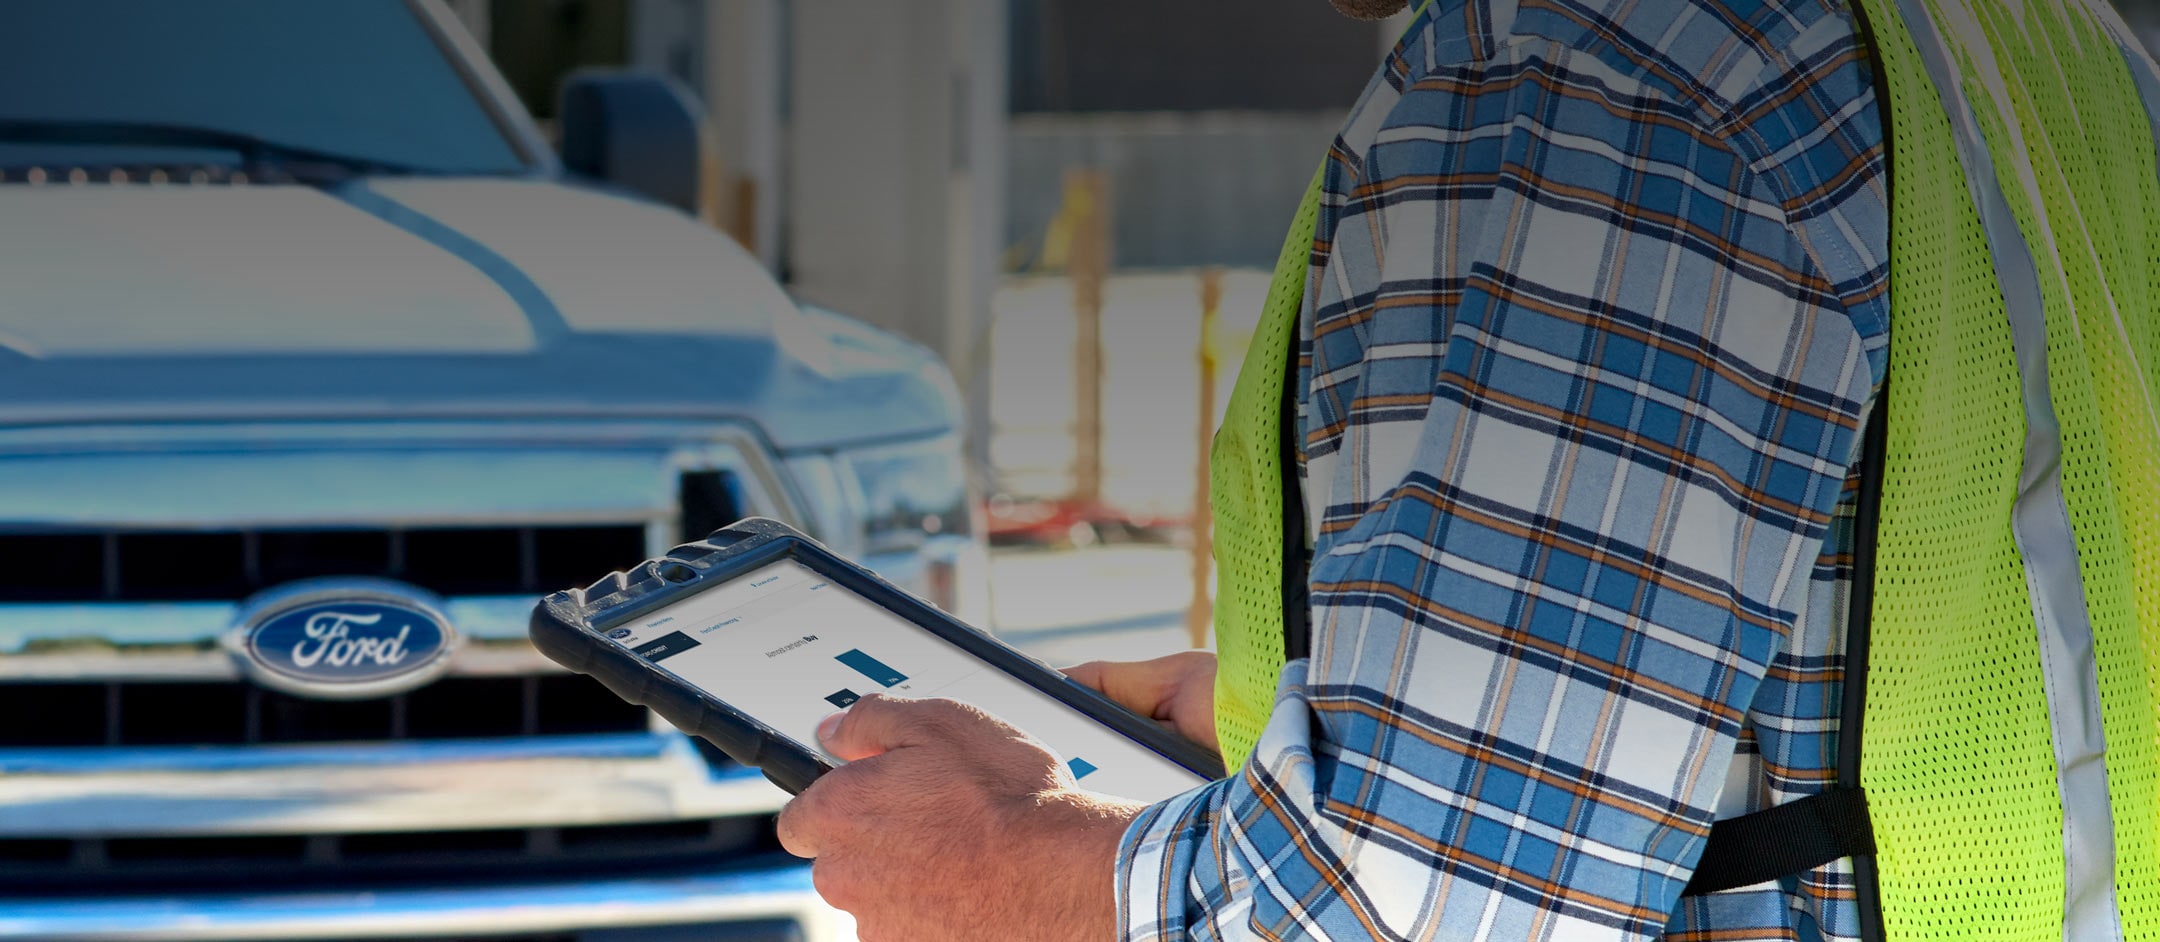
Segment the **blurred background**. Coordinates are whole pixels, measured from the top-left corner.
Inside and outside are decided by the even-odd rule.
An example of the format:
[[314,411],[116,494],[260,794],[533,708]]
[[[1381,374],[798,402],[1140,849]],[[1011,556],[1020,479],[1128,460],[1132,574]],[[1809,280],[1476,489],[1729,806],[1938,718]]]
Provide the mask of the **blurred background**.
[[797,296],[896,330],[940,353],[965,394],[971,467],[987,504],[997,622],[1007,636],[1057,657],[1142,656],[1190,644],[1206,619],[1204,569],[1190,560],[1205,434],[1218,419],[1259,308],[1288,217],[1328,142],[1402,24],[1348,21],[1319,0],[1160,3],[1130,0],[451,0],[544,127],[562,77],[583,66],[625,66],[668,74],[699,99],[711,123],[717,170],[707,217],[756,254]]

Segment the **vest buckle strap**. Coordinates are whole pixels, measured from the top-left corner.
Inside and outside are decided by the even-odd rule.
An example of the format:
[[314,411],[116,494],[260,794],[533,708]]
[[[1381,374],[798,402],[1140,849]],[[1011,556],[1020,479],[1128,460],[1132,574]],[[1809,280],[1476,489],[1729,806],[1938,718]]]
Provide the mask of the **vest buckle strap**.
[[1837,786],[1813,795],[1750,814],[1714,822],[1695,872],[1682,895],[1695,896],[1757,884],[1815,869],[1840,859],[1872,857],[1877,848],[1863,788]]

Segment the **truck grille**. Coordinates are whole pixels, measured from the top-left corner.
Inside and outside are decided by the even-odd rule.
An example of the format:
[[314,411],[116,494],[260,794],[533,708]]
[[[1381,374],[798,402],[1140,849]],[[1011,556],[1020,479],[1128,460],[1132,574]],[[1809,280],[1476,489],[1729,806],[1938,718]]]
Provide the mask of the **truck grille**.
[[48,890],[87,894],[131,890],[330,885],[346,888],[359,884],[439,885],[460,880],[499,880],[504,872],[620,875],[640,870],[742,862],[743,857],[778,851],[771,814],[645,823],[485,830],[254,836],[0,839],[0,892]]
[[381,699],[354,701],[308,700],[239,683],[147,682],[35,683],[0,685],[0,717],[39,717],[37,722],[0,723],[0,748],[281,744],[506,737],[641,732],[648,728],[647,711],[615,697],[594,680],[576,674],[509,677],[448,677],[415,691]]
[[[48,771],[1,794],[10,836],[0,837],[0,896],[99,898],[126,894],[350,891],[356,888],[477,886],[766,865],[779,853],[769,801],[733,797],[755,783],[701,740],[693,760],[646,709],[624,702],[585,676],[538,671],[517,627],[518,602],[635,566],[649,556],[663,520],[702,533],[741,517],[744,496],[730,471],[639,469],[625,497],[529,512],[517,494],[473,504],[470,518],[427,518],[450,500],[382,501],[433,483],[369,467],[364,453],[338,473],[359,475],[352,499],[283,507],[265,499],[264,516],[307,523],[266,524],[219,514],[249,502],[206,485],[199,508],[186,493],[92,508],[129,523],[81,524],[78,509],[58,505],[0,523],[0,619],[21,618],[29,639],[0,688],[0,758]],[[403,694],[356,701],[316,700],[262,688],[216,668],[225,606],[296,580],[328,576],[391,578],[447,597],[469,640],[444,677]],[[464,809],[480,785],[451,777],[488,762],[493,748],[476,740],[520,740],[503,752],[567,774],[560,815],[513,808],[474,817]],[[379,806],[340,784],[383,781],[384,762],[397,764],[398,800]],[[223,758],[248,765],[257,747],[282,750],[292,763],[224,776]],[[320,792],[353,812],[317,820],[295,804]],[[673,509],[642,498],[670,474],[680,476]],[[609,735],[638,745],[617,756],[570,737]],[[369,749],[373,743],[460,741],[439,748]],[[676,813],[701,817],[590,825],[611,816],[661,818]],[[648,805],[635,801],[640,789],[676,789]],[[437,779],[451,802],[429,803],[424,793]],[[207,762],[165,763],[200,747]],[[82,798],[70,796],[65,777],[83,779]]]
[[29,532],[0,533],[0,602],[43,602],[236,600],[273,585],[315,576],[378,576],[398,579],[444,595],[537,594],[588,583],[601,574],[635,565],[648,555],[643,524],[608,525],[274,530]]

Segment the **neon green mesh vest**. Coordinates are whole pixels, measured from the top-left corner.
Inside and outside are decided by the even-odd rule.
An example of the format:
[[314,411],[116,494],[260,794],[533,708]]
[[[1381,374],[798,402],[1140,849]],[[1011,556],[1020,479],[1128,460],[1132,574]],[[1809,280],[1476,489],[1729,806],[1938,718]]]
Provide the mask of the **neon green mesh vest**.
[[[2153,393],[2160,379],[2160,187],[2148,101],[2160,102],[2160,77],[2102,0],[1864,0],[1896,173],[1891,190],[1891,335],[1888,417],[1860,770],[1875,826],[1885,938],[2058,941],[2086,930],[2120,928],[2126,940],[2160,940],[2160,427]],[[1217,530],[1217,721],[1225,759],[1234,770],[1249,756],[1267,719],[1284,659],[1285,502],[1283,392],[1315,234],[1320,182],[1317,174],[1298,210],[1212,454],[1211,487]],[[2056,754],[2067,669],[2048,642],[2064,615],[2090,623],[2088,675],[2104,740],[2105,788],[2080,800]],[[2035,531],[2012,518],[2030,482],[2025,459],[2028,424],[2047,412],[2057,429],[2060,524],[2075,558],[2053,564],[2020,547]],[[2095,916],[2091,849],[2065,837],[2081,821],[2111,825],[2112,909]],[[2044,348],[2044,385],[2023,380],[2015,336],[2023,328]],[[2048,566],[2065,567],[2075,609],[2050,608]]]

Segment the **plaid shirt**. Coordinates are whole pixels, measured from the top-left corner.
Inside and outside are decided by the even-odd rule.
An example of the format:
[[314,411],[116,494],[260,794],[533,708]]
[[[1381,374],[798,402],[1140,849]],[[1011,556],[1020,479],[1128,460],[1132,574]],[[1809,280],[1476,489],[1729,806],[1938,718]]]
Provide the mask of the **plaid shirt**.
[[1852,494],[1848,473],[1864,411],[1886,362],[1888,221],[1881,131],[1864,52],[1844,11],[1827,0],[1433,0],[1386,62],[1331,149],[1302,319],[1301,396],[1305,496],[1312,527],[1314,657],[1289,665],[1268,729],[1241,774],[1149,809],[1125,835],[1117,887],[1128,939],[1806,939],[1857,935],[1848,864],[1705,898],[1679,899],[1712,822],[1818,791],[1833,782]]

